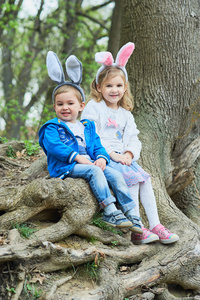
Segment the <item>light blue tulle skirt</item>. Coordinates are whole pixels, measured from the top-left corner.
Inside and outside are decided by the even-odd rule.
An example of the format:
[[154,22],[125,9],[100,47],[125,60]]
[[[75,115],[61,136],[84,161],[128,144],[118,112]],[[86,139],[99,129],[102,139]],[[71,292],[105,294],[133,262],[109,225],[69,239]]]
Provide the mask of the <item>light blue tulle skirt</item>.
[[131,166],[123,165],[120,163],[115,162],[111,160],[110,161],[109,166],[119,171],[123,176],[128,187],[130,187],[140,182],[146,182],[150,176],[150,175],[141,168],[136,162],[132,162]]

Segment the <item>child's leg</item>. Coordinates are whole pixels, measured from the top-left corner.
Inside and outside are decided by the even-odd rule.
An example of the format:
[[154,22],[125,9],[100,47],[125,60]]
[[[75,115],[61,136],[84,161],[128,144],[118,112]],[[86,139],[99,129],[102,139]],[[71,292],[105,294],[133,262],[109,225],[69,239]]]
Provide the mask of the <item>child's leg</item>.
[[161,224],[159,218],[157,208],[156,201],[151,183],[150,177],[145,183],[140,183],[140,198],[143,206],[148,217],[150,230],[159,237],[160,242],[164,244],[168,244],[176,242],[179,238],[177,234],[171,232]]
[[[135,204],[134,211],[136,216],[137,215],[139,217],[140,217],[139,204],[139,183],[134,185],[130,187],[129,186],[129,191],[132,199],[134,200]],[[142,226],[142,222],[140,220],[140,222]]]
[[84,178],[89,184],[94,194],[100,205],[103,209],[108,205],[117,201],[116,200],[111,194],[105,177],[101,169],[98,167],[94,165],[80,164],[76,164],[71,172],[70,171],[69,177],[76,178]]
[[107,180],[109,185],[112,189],[114,194],[118,201],[119,207],[125,214],[128,210],[134,209],[133,208],[135,207],[135,203],[131,196],[129,192],[129,190],[121,173],[118,171],[108,166],[107,165],[104,171],[104,174]]
[[134,201],[131,197],[129,190],[121,173],[118,171],[108,166],[107,166],[105,170],[104,171],[105,176],[109,184],[109,185],[112,189],[114,194],[117,199],[119,206],[120,209],[125,213],[127,217],[133,224],[130,229],[135,232],[142,233],[141,225],[139,216],[135,214],[135,210],[134,209],[135,205]]
[[168,244],[176,242],[180,238],[176,234],[172,233],[160,223],[157,208],[156,201],[151,183],[150,177],[145,183],[141,183],[138,185],[134,185],[129,189],[132,197],[135,200],[136,206],[135,210],[138,216],[139,214],[138,188],[139,186],[140,192],[140,199],[145,210],[149,223],[150,231],[142,226],[143,234],[132,233],[131,238],[132,242],[136,244],[146,244],[160,240],[163,244]]
[[[131,238],[132,242],[135,244],[147,244],[158,240],[159,239],[157,235],[152,233],[148,229],[144,228],[142,223],[140,220],[140,223],[142,227],[143,232],[142,234],[132,233]],[[132,199],[134,199],[136,205],[135,209],[136,215],[138,215],[140,218],[139,205],[139,183],[130,187],[129,189]]]
[[140,183],[140,199],[142,204],[144,208],[149,222],[149,226],[150,230],[154,228],[156,225],[160,224],[160,222],[158,214],[156,201],[152,186],[150,177],[145,183]]
[[104,214],[103,220],[110,224],[110,225],[120,227],[128,227],[132,226],[132,223],[123,215],[121,211],[117,209],[114,203],[116,201],[115,197],[111,194],[107,181],[103,172],[99,167],[94,165],[80,164],[76,164],[71,172],[70,171],[69,177],[76,178],[83,178],[87,180],[93,192],[101,207],[101,208],[105,209],[107,207],[111,206],[111,209],[112,213],[107,215]]

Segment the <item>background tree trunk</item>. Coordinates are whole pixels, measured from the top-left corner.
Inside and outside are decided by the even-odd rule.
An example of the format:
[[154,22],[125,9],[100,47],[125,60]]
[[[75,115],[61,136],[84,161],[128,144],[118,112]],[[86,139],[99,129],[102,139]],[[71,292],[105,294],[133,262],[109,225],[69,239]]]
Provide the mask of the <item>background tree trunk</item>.
[[120,0],[115,0],[115,6],[113,10],[111,26],[110,29],[109,34],[108,51],[112,53],[113,57],[116,58],[117,53],[120,47],[119,48],[120,42],[121,23],[121,15]]
[[157,197],[158,202],[162,207],[162,214],[165,220],[172,217],[168,210],[169,206],[168,199],[160,190],[174,181],[176,176],[175,169],[176,161],[190,143],[198,137],[199,129],[199,118],[198,120],[200,86],[198,80],[200,65],[199,51],[200,47],[199,34],[199,18],[200,6],[197,0],[189,1],[156,1],[149,3],[142,1],[138,2],[133,0],[121,2],[123,16],[122,20],[121,45],[128,41],[134,41],[136,48],[128,66],[129,80],[131,84],[135,102],[134,114],[138,127],[141,132],[140,137],[143,145],[142,156],[142,164],[145,168],[149,169],[153,177],[153,182]]

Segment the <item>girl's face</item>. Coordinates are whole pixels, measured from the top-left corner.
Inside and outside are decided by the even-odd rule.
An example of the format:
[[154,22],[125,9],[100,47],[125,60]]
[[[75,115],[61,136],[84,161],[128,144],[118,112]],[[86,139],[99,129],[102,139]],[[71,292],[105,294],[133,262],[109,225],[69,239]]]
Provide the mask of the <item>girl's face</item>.
[[104,81],[102,85],[97,84],[97,90],[102,94],[103,98],[106,103],[107,106],[115,110],[119,109],[118,108],[118,103],[122,98],[127,88],[127,84],[125,84],[123,78],[119,75],[117,75],[117,76],[109,78],[105,81]]

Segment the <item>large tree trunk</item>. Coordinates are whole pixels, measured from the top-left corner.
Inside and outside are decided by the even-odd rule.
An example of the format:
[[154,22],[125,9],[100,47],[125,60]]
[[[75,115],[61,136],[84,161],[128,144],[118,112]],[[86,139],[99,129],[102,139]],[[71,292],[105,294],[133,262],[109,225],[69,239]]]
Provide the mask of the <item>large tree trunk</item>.
[[[198,0],[189,1],[148,1],[131,1],[121,1],[122,11],[123,16],[122,20],[121,45],[132,40],[135,44],[135,50],[127,66],[128,71],[135,102],[134,116],[140,132],[139,136],[143,146],[140,164],[151,173],[153,185],[156,196],[161,222],[168,227],[174,229],[181,237],[180,242],[181,244],[183,235],[199,237],[199,230],[185,215],[198,224],[200,199],[199,194],[200,189],[199,180],[199,151],[200,147],[199,130],[199,109],[200,105],[199,101],[200,89],[199,81],[200,61],[199,52],[200,48],[199,29],[200,4]],[[190,249],[192,243],[188,242],[183,247]],[[167,275],[172,278],[173,271]],[[197,179],[194,183],[195,175]]]
[[128,66],[129,79],[131,83],[135,101],[135,106],[134,115],[141,133],[140,137],[143,141],[143,159],[148,160],[146,165],[155,166],[155,175],[159,172],[167,185],[171,179],[172,171],[176,160],[189,144],[198,137],[199,123],[197,114],[199,106],[199,94],[200,89],[199,80],[200,61],[199,54],[200,45],[199,36],[199,18],[200,6],[199,1],[155,1],[147,5],[145,1],[125,1],[121,2],[124,12],[121,39],[122,44],[130,40],[135,42],[136,48]]

